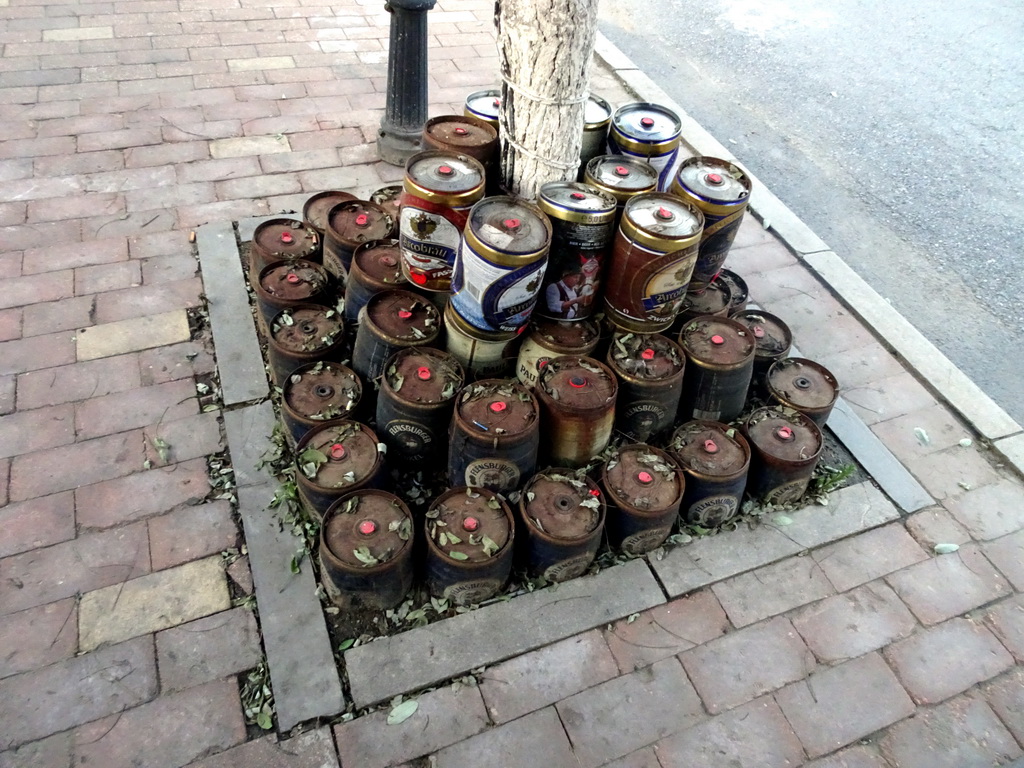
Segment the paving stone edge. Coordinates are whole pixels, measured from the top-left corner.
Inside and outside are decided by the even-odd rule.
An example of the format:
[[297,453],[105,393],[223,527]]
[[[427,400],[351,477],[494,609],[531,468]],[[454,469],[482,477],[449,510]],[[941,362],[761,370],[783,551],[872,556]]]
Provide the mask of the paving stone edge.
[[681,118],[683,139],[695,152],[730,160],[743,167],[755,183],[749,207],[849,308],[875,335],[887,345],[952,408],[971,424],[978,433],[994,443],[1003,455],[1020,473],[1024,474],[1024,453],[1018,440],[1006,451],[1000,447],[999,440],[1020,436],[1024,429],[1018,424],[909,322],[864,281],[819,237],[761,182],[731,152],[690,116],[603,34],[597,32],[594,51],[621,81],[642,100],[665,104],[675,110]]

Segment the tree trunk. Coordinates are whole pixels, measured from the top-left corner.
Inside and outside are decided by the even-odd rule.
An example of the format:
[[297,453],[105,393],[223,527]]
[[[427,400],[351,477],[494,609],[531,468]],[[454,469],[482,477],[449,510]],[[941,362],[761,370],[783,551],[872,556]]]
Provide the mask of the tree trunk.
[[589,90],[589,72],[596,30],[597,0],[497,0],[495,9],[500,64],[503,80],[499,127],[503,186],[512,194],[528,199],[536,199],[541,185],[549,181],[575,179],[578,171],[585,106]]

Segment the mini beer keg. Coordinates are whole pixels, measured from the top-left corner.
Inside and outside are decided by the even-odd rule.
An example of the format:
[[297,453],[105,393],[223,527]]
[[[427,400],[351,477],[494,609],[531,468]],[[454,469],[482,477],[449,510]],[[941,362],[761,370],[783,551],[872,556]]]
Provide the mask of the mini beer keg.
[[683,422],[695,419],[729,422],[740,414],[745,404],[753,370],[755,344],[752,335],[744,325],[725,317],[702,317],[691,321],[681,331],[678,342],[687,355],[687,364],[678,418]]
[[270,321],[270,333],[268,337],[268,356],[271,375],[276,385],[281,386],[297,367],[321,360],[341,360],[344,326],[336,311],[322,306],[304,305],[282,310]]
[[676,336],[688,322],[698,317],[711,316],[728,317],[731,300],[730,289],[726,283],[716,278],[707,288],[699,292],[688,292],[684,297],[677,315],[670,330],[668,335]]
[[396,224],[399,220],[403,188],[403,184],[390,184],[376,189],[369,197],[369,201],[381,206],[392,218]]
[[356,196],[348,192],[337,190],[331,190],[314,194],[308,198],[304,204],[302,214],[303,221],[317,232],[322,242],[326,231],[328,214],[333,207],[340,203],[357,200]]
[[460,244],[451,286],[450,304],[460,317],[474,327],[491,333],[517,331],[527,323],[536,303],[544,273],[551,240],[552,226],[546,215],[532,204],[504,196],[484,198],[473,206]]
[[588,185],[571,182],[550,182],[541,187],[538,206],[548,217],[552,227],[551,248],[536,314],[558,320],[580,320],[591,316],[596,309],[604,263],[613,241],[616,201],[612,196]]
[[753,337],[755,344],[755,356],[749,396],[763,400],[768,397],[765,378],[769,370],[774,363],[786,357],[791,352],[792,334],[787,324],[775,315],[759,310],[745,310],[736,314],[733,319],[747,327]]
[[553,468],[536,474],[526,485],[518,504],[521,532],[525,534],[525,554],[530,573],[552,582],[561,582],[581,575],[594,559],[603,535],[606,511],[603,495],[595,482],[586,476],[576,477],[572,470]]
[[346,322],[351,325],[357,324],[360,310],[365,306],[373,295],[390,289],[401,288],[408,285],[402,273],[401,264],[401,255],[397,240],[372,241],[362,244],[354,251],[344,297],[344,317]]
[[594,94],[590,94],[584,108],[584,124],[582,136],[578,179],[582,181],[589,163],[594,158],[605,154],[609,126],[613,111],[611,105],[604,99]]
[[703,220],[700,211],[690,204],[673,196],[661,193],[649,193],[633,197],[626,205],[621,224],[615,240],[607,276],[604,303],[608,319],[623,330],[645,333],[656,333],[670,327],[687,291],[700,237]]
[[358,406],[362,395],[362,386],[356,374],[346,366],[339,363],[321,361],[300,366],[286,379],[283,388],[281,407],[281,417],[289,443],[293,446],[311,429],[325,422],[350,418]]
[[618,389],[616,377],[608,367],[591,358],[575,356],[554,357],[541,369],[535,391],[542,415],[543,447],[542,453],[552,465],[579,467],[585,465],[606,448],[610,440],[615,417],[615,405]]
[[516,332],[498,333],[489,333],[475,328],[459,317],[449,304],[444,311],[444,322],[446,330],[446,349],[462,365],[469,379],[494,378],[502,378],[510,374],[517,355],[520,338]]
[[496,190],[498,167],[497,157],[498,149],[497,127],[484,120],[472,116],[446,115],[429,119],[424,127],[422,142],[424,147],[472,157],[479,161],[485,170],[488,188]]
[[823,444],[822,433],[812,420],[803,414],[788,408],[767,407],[754,410],[743,423],[743,431],[753,450],[753,459],[747,489],[748,494],[754,499],[765,504],[782,505],[797,502],[806,492],[821,454]]
[[516,375],[523,384],[532,388],[537,382],[539,368],[546,364],[551,358],[565,355],[590,356],[599,341],[599,333],[596,324],[588,320],[577,322],[553,320],[534,316],[520,348],[516,366]]
[[771,399],[779,405],[797,410],[807,416],[820,428],[824,428],[828,418],[839,395],[839,388],[836,378],[828,369],[816,362],[803,358],[787,358],[776,361],[766,373],[766,389]]
[[680,142],[681,122],[677,114],[665,106],[649,103],[632,103],[620,107],[613,115],[608,135],[608,153],[633,157],[644,160],[658,171],[658,190],[667,191],[672,180],[672,171],[677,157]]
[[451,355],[428,347],[413,347],[399,350],[386,361],[376,411],[377,432],[388,448],[388,454],[393,464],[404,465],[443,464],[447,428],[451,422],[456,394],[463,386],[464,376],[461,366]]
[[722,268],[719,273],[718,279],[725,283],[729,288],[730,298],[730,302],[727,315],[731,317],[747,308],[749,297],[749,290],[746,281],[738,274],[731,270]]
[[470,208],[484,196],[485,172],[479,161],[467,155],[437,150],[430,150],[415,154],[407,161],[401,212],[400,233],[403,273],[410,282],[425,290],[446,293],[450,288],[454,263]]
[[338,421],[319,425],[307,433],[298,443],[295,450],[296,462],[295,476],[298,495],[308,510],[320,520],[333,502],[350,492],[366,487],[374,487],[384,474],[383,446],[369,427],[355,421]]
[[616,201],[615,225],[618,225],[626,203],[635,195],[657,191],[657,171],[650,165],[644,161],[618,155],[602,155],[593,159],[587,164],[584,175],[584,183],[614,197]]
[[320,265],[304,260],[298,259],[272,263],[261,271],[255,287],[260,323],[260,330],[265,334],[273,317],[283,309],[303,304],[329,304],[327,292],[328,277],[325,271]]
[[707,528],[714,528],[730,521],[740,512],[749,471],[751,454],[750,447],[740,431],[720,422],[710,421],[690,421],[678,427],[673,434],[668,450],[682,470],[686,478],[686,487],[680,515],[686,523]]
[[324,587],[333,603],[344,608],[364,606],[385,610],[396,607],[403,601],[413,582],[413,523],[410,511],[404,502],[396,496],[381,490],[363,489],[349,494],[335,502],[326,513],[321,528],[318,550]]
[[330,210],[327,216],[323,250],[323,260],[325,268],[337,279],[343,283],[346,279],[354,250],[363,243],[392,238],[395,223],[391,216],[380,206],[374,203],[357,200],[340,203]]
[[386,359],[403,347],[432,346],[440,334],[440,314],[435,306],[425,298],[409,291],[393,289],[373,295],[361,312],[352,355],[352,367],[368,385],[378,379],[383,372]]
[[455,487],[442,494],[427,511],[425,520],[427,547],[426,573],[428,589],[432,595],[460,606],[475,604],[494,596],[507,582],[513,562],[514,522],[508,506],[496,493],[485,488]]
[[682,162],[671,187],[671,193],[696,205],[704,213],[705,225],[692,281],[692,290],[702,290],[721,269],[737,233],[749,201],[751,186],[750,178],[736,165],[728,161],[710,157],[693,157]]
[[262,270],[271,264],[280,261],[291,261],[300,259],[317,263],[321,261],[319,255],[320,239],[317,233],[296,220],[289,218],[276,218],[262,222],[255,228],[250,245],[249,260],[249,281],[255,286]]
[[523,480],[535,474],[539,442],[539,408],[536,400],[529,390],[514,381],[490,379],[466,386],[458,396],[449,436],[449,482],[453,485],[484,487],[506,494],[518,488]]
[[630,555],[639,555],[658,547],[667,539],[677,518],[685,487],[684,475],[671,457],[662,451],[645,444],[631,444],[622,447],[602,466],[600,480],[608,505],[606,527],[609,545]]
[[464,114],[485,121],[498,130],[498,122],[500,106],[500,90],[495,89],[472,92],[466,99],[464,106]]
[[618,393],[616,409],[615,429],[632,442],[647,442],[652,438],[660,435],[673,425],[682,392],[685,356],[681,348],[669,339],[659,334],[650,335],[627,333],[619,333],[614,336],[607,357],[607,363],[618,379]]

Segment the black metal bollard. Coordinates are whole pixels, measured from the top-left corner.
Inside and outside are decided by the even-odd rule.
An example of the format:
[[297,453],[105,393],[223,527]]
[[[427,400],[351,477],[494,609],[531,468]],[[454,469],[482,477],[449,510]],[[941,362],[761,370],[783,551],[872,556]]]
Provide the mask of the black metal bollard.
[[391,14],[387,98],[378,138],[378,151],[381,159],[390,164],[404,166],[407,159],[422,148],[420,139],[427,116],[427,12],[434,7],[436,0],[389,0],[385,6]]

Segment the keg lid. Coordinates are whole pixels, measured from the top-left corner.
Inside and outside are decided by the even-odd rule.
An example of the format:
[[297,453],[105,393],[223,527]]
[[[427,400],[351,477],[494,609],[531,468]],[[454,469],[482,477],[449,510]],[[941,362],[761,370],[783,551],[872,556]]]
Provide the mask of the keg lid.
[[659,334],[640,334],[619,331],[613,335],[609,356],[609,361],[613,368],[630,377],[650,381],[661,381],[675,377],[683,371],[685,360],[685,355],[679,346],[666,337]]
[[365,307],[366,320],[387,337],[400,341],[407,345],[427,345],[438,337],[440,330],[440,313],[434,304],[427,299],[409,291],[394,289],[378,293],[372,296]]
[[455,412],[471,434],[499,438],[506,435],[517,435],[534,430],[538,417],[538,405],[532,393],[521,385],[510,380],[487,379],[464,387],[459,397]]
[[[448,195],[456,195],[474,190],[483,184],[485,171],[479,161],[467,155],[441,150],[428,150],[411,156],[406,165],[406,190],[412,194],[417,194],[416,187]],[[409,183],[416,186],[410,188]]]
[[296,219],[284,218],[276,218],[260,223],[254,230],[251,242],[253,246],[277,259],[288,260],[308,257],[314,254],[319,244],[318,235]]
[[657,170],[648,163],[640,159],[619,155],[604,155],[594,158],[586,165],[586,181],[596,183],[605,188],[624,195],[630,195],[653,190],[657,187],[659,178]]
[[401,253],[398,240],[393,239],[366,242],[358,247],[353,253],[353,272],[359,271],[378,284],[401,286],[407,283],[402,273],[401,266]]
[[704,224],[703,216],[695,206],[673,195],[665,193],[650,192],[633,196],[626,204],[623,217],[638,230],[659,240],[684,240],[700,235]]
[[500,108],[500,90],[496,89],[483,90],[472,93],[466,98],[465,107],[471,114],[480,116],[484,119],[497,122]]
[[589,222],[593,222],[593,216],[604,214],[610,222],[614,216],[616,208],[616,201],[614,197],[588,184],[566,181],[547,182],[540,188],[539,206],[547,215],[565,219],[564,214],[587,214]]
[[339,363],[320,361],[305,365],[295,370],[286,381],[283,388],[283,401],[289,409],[303,418],[316,421],[328,421],[347,417],[360,401],[362,388],[358,376],[349,368]]
[[688,292],[685,296],[680,309],[680,313],[686,313],[691,317],[698,317],[704,315],[726,315],[731,302],[731,293],[729,287],[725,282],[715,278],[704,290],[697,292]]
[[283,310],[273,317],[271,324],[271,335],[274,343],[286,351],[293,353],[316,353],[327,349],[336,343],[340,343],[343,331],[342,319],[335,310],[324,307],[305,304]]
[[684,485],[682,474],[675,462],[664,452],[649,445],[637,443],[622,447],[602,468],[602,483],[606,491],[613,496],[617,504],[624,504],[642,512],[660,512],[679,502],[682,496]]
[[495,196],[483,199],[474,205],[470,212],[467,228],[471,228],[477,239],[486,246],[496,251],[513,255],[529,255],[543,250],[550,242],[551,226],[547,218],[540,209],[533,205],[507,196]]
[[750,458],[750,447],[738,430],[720,422],[696,420],[685,423],[677,428],[670,443],[670,449],[681,468],[702,475],[716,477],[726,477],[747,471]]
[[454,357],[442,351],[427,347],[407,347],[393,354],[385,364],[384,382],[390,391],[400,400],[423,404],[435,404],[452,400],[463,386],[464,374],[462,367]]
[[356,569],[369,569],[392,560],[412,544],[412,516],[406,504],[395,495],[380,490],[364,489],[354,492],[335,502],[327,511],[322,531],[322,543],[330,555],[348,567]]
[[520,499],[526,523],[552,538],[574,541],[587,538],[602,522],[605,514],[605,503],[598,485],[585,475],[578,478],[572,469],[553,468],[537,474],[527,484]]
[[380,206],[397,221],[400,209],[400,201],[403,190],[403,184],[393,184],[377,188],[369,197],[370,201]]
[[839,387],[836,379],[830,371],[818,363],[804,358],[787,358],[776,361],[767,372],[766,382],[769,392],[797,410],[826,408],[835,403],[839,393]]
[[618,388],[617,380],[611,370],[598,361],[587,357],[561,356],[550,359],[539,371],[538,386],[543,398],[554,403],[548,403],[552,407],[560,410],[567,409],[590,411],[607,409],[616,399]]
[[376,474],[381,462],[377,436],[366,426],[357,422],[345,420],[316,427],[301,440],[296,450],[296,462],[298,470],[315,486],[326,489],[339,489],[359,484]]
[[589,320],[567,321],[550,319],[537,316],[531,320],[530,335],[547,347],[553,346],[556,350],[562,350],[566,353],[579,352],[586,354],[593,348],[599,336],[599,330],[596,324]]
[[327,274],[319,265],[300,259],[290,261],[276,262],[263,269],[259,278],[260,286],[264,292],[277,299],[284,301],[301,301],[310,299],[320,293],[327,284]]
[[680,334],[679,342],[689,357],[698,362],[713,365],[731,365],[743,363],[754,354],[755,346],[753,335],[745,326],[733,320],[722,317],[704,316],[692,320],[686,324]]
[[594,94],[590,94],[584,108],[584,120],[585,126],[584,130],[594,130],[609,122],[612,115],[612,108],[608,101],[601,97]]
[[730,316],[744,307],[749,297],[749,290],[746,282],[740,275],[733,271],[728,269],[722,269],[715,280],[720,280],[728,286],[730,291],[730,301],[728,313]]
[[[513,537],[511,512],[505,503],[495,492],[483,487],[459,487],[451,489],[439,497],[426,512],[426,529],[431,545],[450,559],[463,561],[482,562],[489,560],[509,544]],[[452,557],[452,551],[464,555]]]
[[743,427],[749,441],[763,453],[776,459],[787,462],[802,463],[815,460],[821,451],[823,443],[822,435],[816,424],[803,414],[790,408],[769,406],[757,409],[748,416]]
[[641,102],[623,105],[614,114],[612,121],[613,129],[634,140],[646,143],[656,143],[669,141],[678,137],[681,131],[681,121],[677,114],[667,107],[652,103]]
[[775,315],[759,310],[746,310],[736,314],[732,319],[747,327],[754,339],[756,346],[755,354],[757,358],[776,359],[782,357],[788,353],[792,342],[792,334],[787,324]]
[[738,203],[746,200],[751,190],[751,182],[745,172],[736,165],[728,161],[713,157],[701,156],[688,159],[682,162],[677,173],[676,182],[689,192],[717,203]]
[[497,142],[497,132],[493,125],[483,120],[471,116],[453,115],[445,115],[429,119],[424,127],[426,141],[432,146],[440,146],[455,147],[474,156],[483,148],[489,148],[492,152]]
[[394,219],[380,206],[372,202],[357,200],[352,200],[338,204],[330,210],[327,216],[327,232],[339,241],[352,249],[365,242],[388,238],[393,231]]
[[308,198],[303,207],[303,220],[322,234],[326,229],[328,212],[337,204],[358,199],[354,195],[345,191],[331,190],[315,194]]

